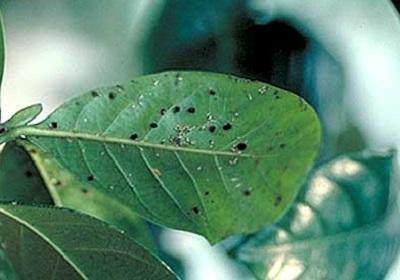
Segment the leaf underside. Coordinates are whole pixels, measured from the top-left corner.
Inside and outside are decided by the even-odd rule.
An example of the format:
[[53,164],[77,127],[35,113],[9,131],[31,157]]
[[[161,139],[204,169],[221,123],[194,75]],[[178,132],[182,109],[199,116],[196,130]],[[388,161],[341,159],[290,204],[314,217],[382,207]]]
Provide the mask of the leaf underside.
[[103,194],[93,190],[89,193],[87,183],[79,181],[64,169],[59,168],[58,164],[51,158],[46,157],[34,147],[26,143],[24,147],[19,146],[14,141],[6,145],[0,156],[0,201],[9,202],[15,202],[29,204],[54,205],[70,208],[92,216],[108,223],[122,230],[136,241],[148,248],[156,252],[154,242],[151,237],[147,224],[130,209],[114,200],[107,197]]
[[392,205],[398,194],[397,186],[392,174],[393,154],[371,154],[366,152],[341,157],[326,164],[314,172],[287,213],[273,226],[269,226],[255,234],[245,237],[233,251],[238,260],[246,264],[258,279],[383,279],[396,257],[400,244],[400,233],[399,210]]
[[15,271],[11,264],[9,259],[2,249],[1,247],[0,249],[0,279],[3,280],[14,280],[18,279]]
[[82,181],[86,181],[97,191],[102,192],[131,207],[144,218],[164,226],[190,231],[204,235],[213,243],[235,233],[253,232],[265,224],[275,221],[292,201],[319,150],[320,132],[319,122],[312,108],[297,96],[269,85],[219,74],[183,72],[168,72],[138,78],[129,84],[95,90],[76,98],[60,107],[39,125],[20,129],[13,132],[55,159],[62,166]]
[[53,204],[51,197],[46,189],[41,175],[34,165],[28,154],[14,143],[8,143],[0,153],[0,201],[5,202],[15,201],[20,203],[35,204]]
[[0,210],[0,235],[1,243],[13,264],[20,279],[167,279],[175,279],[172,273],[156,258],[145,249],[123,234],[100,221],[67,209],[13,205],[1,205]]

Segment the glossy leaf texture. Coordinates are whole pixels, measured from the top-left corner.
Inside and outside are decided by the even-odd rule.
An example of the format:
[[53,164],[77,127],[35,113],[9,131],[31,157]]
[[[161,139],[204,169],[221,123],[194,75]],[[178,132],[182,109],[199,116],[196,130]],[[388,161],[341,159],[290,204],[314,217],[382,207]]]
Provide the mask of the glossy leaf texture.
[[130,209],[114,200],[94,190],[88,192],[88,185],[84,182],[80,182],[71,174],[64,169],[58,167],[57,163],[52,159],[44,156],[41,152],[31,145],[19,146],[15,141],[7,144],[0,156],[0,200],[8,202],[12,201],[29,204],[52,204],[73,209],[92,216],[108,223],[124,231],[128,236],[132,237],[141,244],[150,249],[156,251],[154,242],[151,237],[151,234],[147,225],[143,220]]
[[190,231],[204,235],[213,243],[235,233],[254,232],[267,223],[275,221],[293,200],[319,149],[320,131],[318,118],[310,106],[297,96],[269,85],[220,74],[193,72],[168,72],[138,78],[128,84],[94,90],[63,105],[37,126],[12,129],[3,139],[19,136],[53,158],[64,168],[93,187],[88,190],[95,190],[116,199],[134,210],[146,219],[164,226]]
[[373,154],[366,152],[338,158],[324,165],[312,174],[289,211],[273,226],[267,227],[255,234],[244,237],[231,249],[231,253],[254,273],[256,279],[383,279],[396,256],[400,245],[400,230],[399,211],[397,207],[398,184],[393,173],[393,156],[391,152],[384,154]]
[[54,208],[13,205],[0,205],[0,233],[1,243],[21,279],[168,279],[177,279],[164,264],[136,242],[112,227],[98,220],[71,210],[60,208]]

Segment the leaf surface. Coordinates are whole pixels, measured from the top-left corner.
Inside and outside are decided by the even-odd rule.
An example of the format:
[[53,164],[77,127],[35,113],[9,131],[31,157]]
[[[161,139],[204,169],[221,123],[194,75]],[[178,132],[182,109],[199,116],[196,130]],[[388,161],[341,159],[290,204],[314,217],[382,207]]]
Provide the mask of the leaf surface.
[[1,11],[0,14],[0,85],[1,87],[4,72],[5,62],[5,41],[4,26],[3,17]]
[[5,254],[1,247],[0,248],[0,280],[15,280],[17,279],[17,275],[8,258]]
[[22,203],[35,204],[53,204],[51,196],[46,189],[40,173],[34,165],[29,155],[25,151],[25,150],[17,146],[16,143],[8,143],[4,148],[0,154],[0,201],[5,202],[9,202],[14,201]]
[[234,233],[253,232],[265,224],[275,221],[293,200],[306,173],[313,162],[319,149],[320,137],[319,121],[314,112],[302,99],[290,93],[266,84],[219,74],[187,72],[168,72],[138,78],[129,84],[95,90],[66,103],[50,115],[48,119],[36,126],[15,129],[8,135],[21,136],[57,161],[64,168],[99,191],[116,198],[150,221],[166,226],[202,234],[214,243]]
[[19,146],[15,141],[7,144],[0,156],[0,200],[8,202],[13,201],[30,204],[53,204],[73,209],[84,213],[106,222],[120,229],[146,247],[155,251],[155,245],[148,227],[144,221],[130,209],[114,200],[94,190],[88,191],[88,185],[84,182],[80,182],[71,174],[64,169],[60,168],[55,160],[47,157],[32,145],[25,143],[25,146]]
[[400,245],[400,230],[399,211],[395,203],[398,193],[398,182],[394,181],[392,153],[382,154],[373,154],[365,152],[340,157],[322,166],[312,174],[289,211],[273,226],[269,226],[255,234],[243,237],[230,252],[240,261],[246,264],[258,279],[383,279],[396,256]]
[[[0,12],[0,95],[1,93],[1,88],[3,79],[5,64],[5,39],[4,28],[3,17],[1,11]],[[1,117],[1,107],[0,109],[0,119]],[[0,101],[1,99],[1,94],[0,96]]]
[[0,210],[0,237],[2,245],[13,264],[21,279],[167,279],[175,279],[174,275],[160,261],[132,239],[104,223],[88,216],[67,209],[13,205],[1,205]]

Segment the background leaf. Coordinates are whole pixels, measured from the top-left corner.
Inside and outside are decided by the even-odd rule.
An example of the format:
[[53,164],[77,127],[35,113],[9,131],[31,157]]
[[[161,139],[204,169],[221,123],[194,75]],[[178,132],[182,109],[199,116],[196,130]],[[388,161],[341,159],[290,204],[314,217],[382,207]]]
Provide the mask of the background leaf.
[[4,72],[5,62],[5,41],[4,26],[3,17],[1,11],[0,12],[0,88],[1,86]]
[[21,203],[38,204],[52,204],[52,199],[46,189],[40,174],[34,165],[30,157],[25,151],[25,150],[17,146],[16,143],[8,143],[0,154],[0,201],[7,202],[16,201]]
[[1,247],[0,249],[0,280],[15,280],[17,279],[17,275],[8,258],[5,254]]
[[80,179],[92,185],[92,189],[113,197],[132,208],[145,218],[162,225],[203,234],[212,242],[216,242],[234,233],[253,232],[265,224],[275,221],[292,201],[319,149],[320,135],[319,122],[313,110],[299,97],[266,84],[218,74],[182,72],[169,72],[137,78],[129,84],[92,91],[67,103],[54,112],[48,119],[38,126],[16,129],[9,133],[15,136],[20,135],[56,160],[62,167],[66,168]]
[[10,205],[1,205],[0,210],[0,220],[2,224],[0,231],[1,243],[22,279],[168,279],[175,279],[172,273],[156,258],[130,238],[104,223],[88,216],[67,209]]
[[230,251],[238,260],[245,263],[258,279],[383,279],[388,269],[396,257],[399,246],[400,227],[399,214],[396,202],[398,191],[398,182],[393,181],[393,153],[381,154],[372,154],[365,152],[338,158],[324,165],[314,172],[291,208],[274,226],[270,226],[255,234],[244,237]]
[[[0,12],[0,104],[1,102],[1,89],[4,72],[5,64],[5,39],[4,28],[3,17],[1,11]],[[0,120],[1,118],[1,105],[0,107]]]
[[155,245],[148,227],[146,223],[130,209],[114,200],[106,197],[102,194],[93,190],[89,192],[87,184],[79,181],[73,176],[65,170],[58,167],[57,163],[53,159],[45,157],[41,152],[31,145],[26,144],[26,147],[19,147],[15,141],[7,144],[4,150],[0,155],[0,201],[13,201],[26,203],[45,204],[54,204],[83,212],[108,223],[122,230],[128,235],[136,240],[141,244],[155,252]]

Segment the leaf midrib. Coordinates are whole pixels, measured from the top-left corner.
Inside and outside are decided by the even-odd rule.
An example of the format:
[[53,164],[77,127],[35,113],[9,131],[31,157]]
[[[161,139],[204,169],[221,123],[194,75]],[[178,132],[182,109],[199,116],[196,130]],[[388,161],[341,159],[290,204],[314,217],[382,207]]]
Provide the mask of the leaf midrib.
[[60,256],[62,256],[65,261],[83,278],[81,279],[89,280],[89,277],[84,274],[74,263],[71,259],[60,250],[59,247],[38,230],[25,221],[11,213],[2,207],[0,207],[0,213],[4,214],[6,216],[15,221],[21,226],[23,226],[37,235],[44,241],[52,247],[59,255]]
[[161,144],[138,141],[133,140],[94,134],[78,132],[58,130],[53,130],[28,126],[29,127],[24,127],[16,128],[9,132],[9,135],[15,138],[30,136],[61,138],[84,140],[106,143],[135,146],[141,148],[150,148],[162,150],[183,152],[200,154],[211,155],[245,158],[251,158],[256,159],[260,158],[275,157],[279,154],[255,155],[247,153],[222,151],[218,150],[212,150],[198,149]]

